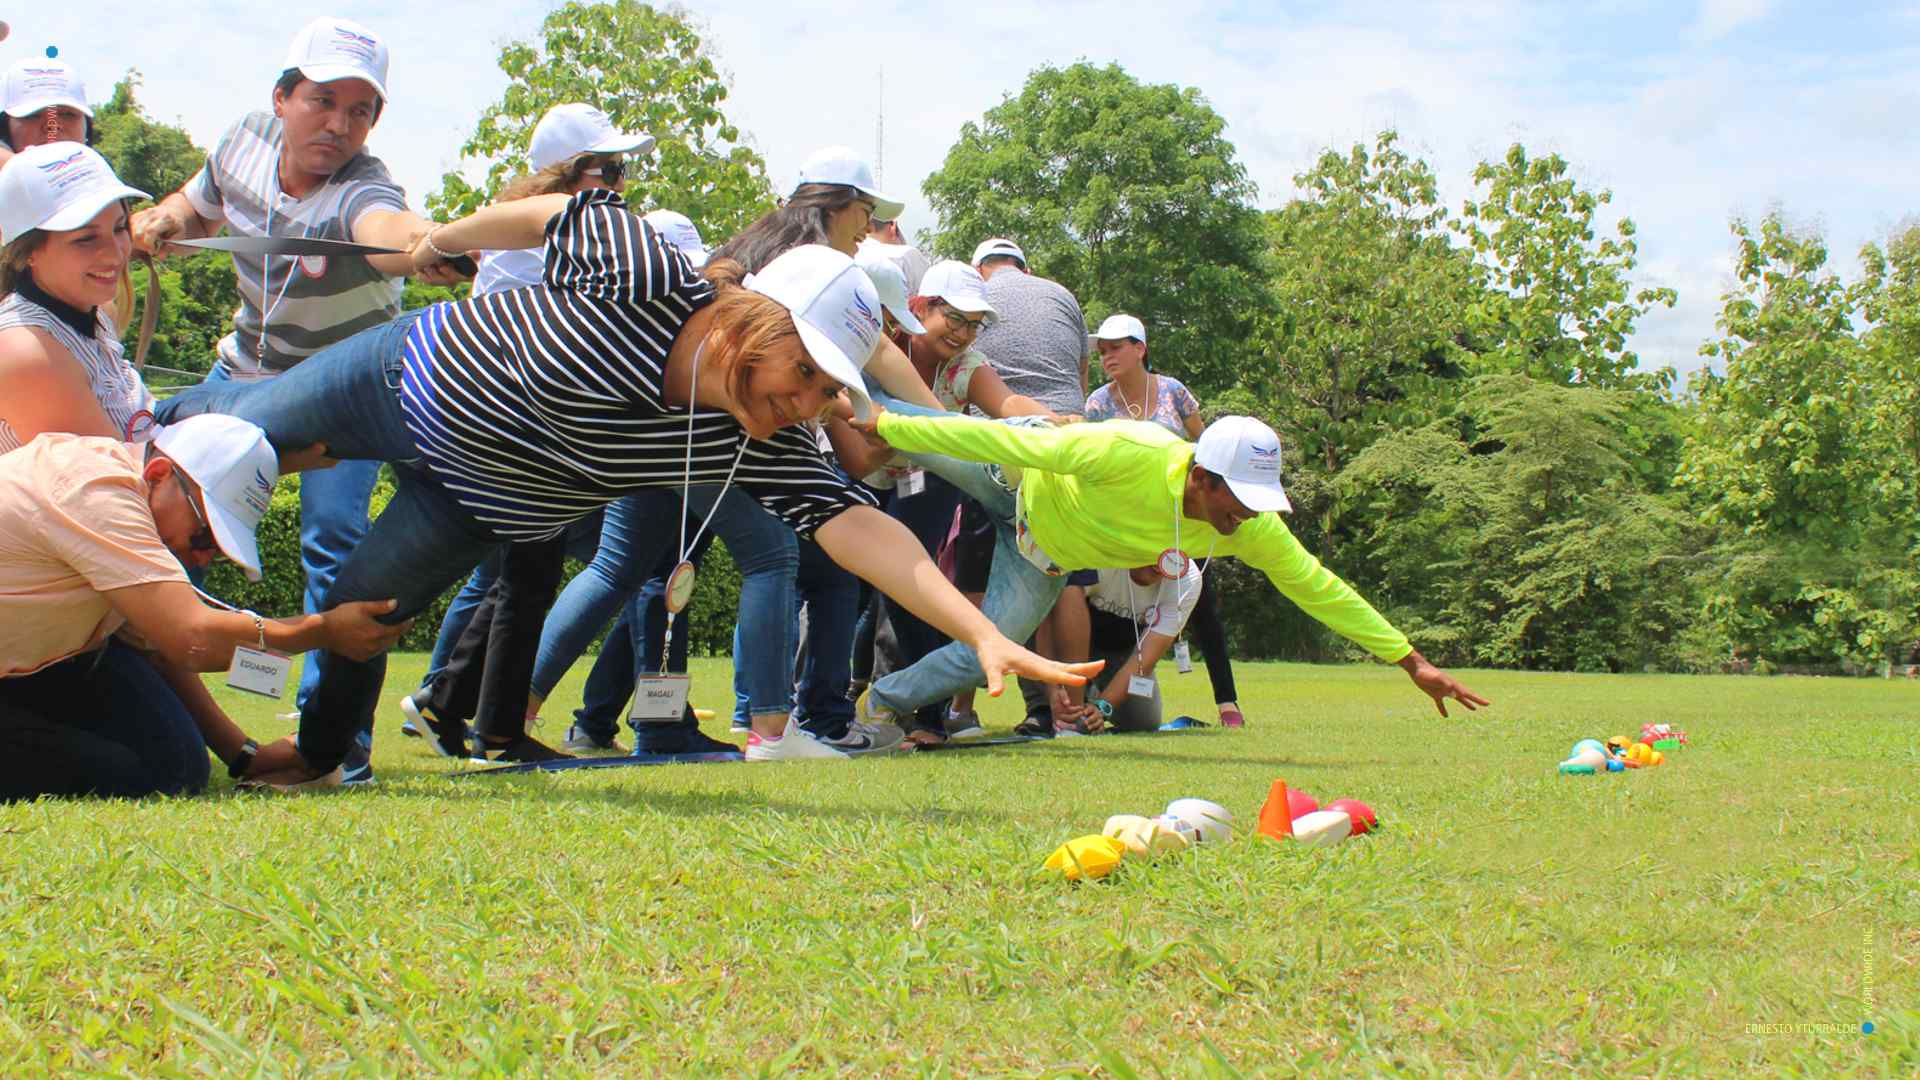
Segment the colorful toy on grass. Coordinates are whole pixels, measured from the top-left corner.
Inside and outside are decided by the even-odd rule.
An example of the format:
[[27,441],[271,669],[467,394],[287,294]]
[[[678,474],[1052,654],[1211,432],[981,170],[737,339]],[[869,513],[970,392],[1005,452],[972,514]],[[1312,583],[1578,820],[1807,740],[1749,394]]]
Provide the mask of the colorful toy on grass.
[[1046,860],[1043,868],[1063,874],[1069,880],[1096,879],[1110,875],[1125,857],[1150,858],[1183,850],[1201,842],[1217,842],[1232,839],[1232,814],[1223,807],[1207,800],[1188,798],[1170,802],[1165,813],[1151,818],[1125,814],[1108,817],[1101,835],[1077,837],[1056,849]]
[[1623,736],[1613,736],[1604,744],[1594,739],[1583,739],[1575,744],[1569,757],[1558,766],[1558,772],[1563,775],[1595,775],[1607,772],[1620,772],[1665,763],[1665,754],[1643,741],[1631,743]]
[[1354,835],[1362,835],[1378,827],[1377,818],[1371,808],[1356,800],[1342,799],[1329,804],[1324,809],[1307,793],[1288,788],[1284,781],[1276,779],[1259,816],[1258,834],[1277,840],[1293,839],[1312,846],[1328,846]]
[[1062,874],[1070,881],[1105,878],[1119,866],[1127,851],[1126,846],[1114,838],[1097,835],[1089,835],[1076,838],[1060,846],[1045,861],[1045,868]]
[[1665,751],[1680,749],[1688,745],[1689,739],[1685,733],[1674,730],[1668,723],[1647,723],[1642,726],[1639,742],[1649,744],[1654,750]]

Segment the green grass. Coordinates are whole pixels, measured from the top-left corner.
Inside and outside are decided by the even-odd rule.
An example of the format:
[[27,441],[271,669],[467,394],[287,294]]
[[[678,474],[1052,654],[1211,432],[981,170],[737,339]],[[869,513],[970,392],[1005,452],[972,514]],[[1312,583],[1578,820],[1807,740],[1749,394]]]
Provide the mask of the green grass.
[[[694,766],[466,780],[397,732],[390,694],[380,719],[377,788],[300,798],[232,795],[146,803],[48,802],[0,809],[0,1076],[831,1074],[1217,1076],[1240,1074],[1914,1076],[1920,1069],[1919,684],[1904,682],[1471,673],[1497,707],[1470,720],[1441,720],[1391,668],[1239,664],[1248,728],[836,764]],[[1362,797],[1382,815],[1381,833],[1317,851],[1241,837],[1076,887],[1038,871],[1050,848],[1120,812],[1154,813],[1180,795],[1216,799],[1249,823],[1275,776],[1320,798]],[[1695,739],[1664,768],[1601,778],[1558,778],[1553,768],[1577,738],[1634,732],[1643,720],[1671,721]],[[222,694],[256,735],[281,735],[272,703]],[[1205,676],[1166,674],[1174,708],[1204,716]],[[697,663],[695,703],[724,701],[722,662]],[[388,687],[409,686],[423,658],[401,656]],[[1015,703],[982,701],[991,727],[1011,725]],[[566,708],[554,707],[545,734],[558,738]],[[571,707],[578,678],[555,697]]]

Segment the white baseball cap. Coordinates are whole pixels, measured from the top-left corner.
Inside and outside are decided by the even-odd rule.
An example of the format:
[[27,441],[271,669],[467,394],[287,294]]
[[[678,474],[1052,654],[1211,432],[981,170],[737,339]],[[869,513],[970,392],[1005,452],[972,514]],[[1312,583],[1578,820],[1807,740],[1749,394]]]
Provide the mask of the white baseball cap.
[[268,508],[278,476],[278,456],[260,428],[236,417],[211,413],[191,417],[162,428],[153,443],[167,455],[202,491],[209,526],[221,551],[241,568],[249,581],[261,581],[262,575],[255,530]]
[[151,198],[147,193],[123,184],[98,152],[75,142],[58,142],[31,147],[18,153],[0,169],[0,244],[9,244],[30,230],[67,231],[84,226],[110,204],[118,200]]
[[814,153],[801,167],[792,194],[806,184],[824,184],[850,186],[875,201],[873,216],[881,220],[895,220],[904,210],[904,203],[883,194],[877,190],[870,164],[846,146],[830,146]]
[[709,256],[709,252],[697,228],[689,218],[677,212],[664,209],[656,209],[645,214],[642,219],[650,225],[668,241],[681,251],[696,269],[704,266]]
[[1147,340],[1143,323],[1136,317],[1124,314],[1115,314],[1104,320],[1098,329],[1092,336],[1094,340],[1121,340],[1131,338],[1143,343]]
[[1027,259],[1022,249],[1010,239],[994,238],[982,242],[976,246],[970,263],[976,267],[989,257],[998,256],[1007,256],[1018,260],[1024,268],[1027,264]]
[[567,103],[549,109],[536,126],[531,138],[529,156],[532,167],[537,171],[584,153],[610,154],[619,153],[646,153],[654,147],[655,139],[649,135],[618,132],[604,112],[590,105],[579,103]]
[[1255,418],[1242,416],[1228,416],[1215,421],[1204,430],[1197,444],[1194,457],[1195,463],[1223,477],[1235,497],[1250,510],[1290,512],[1292,508],[1279,479],[1281,451],[1279,436],[1268,426]]
[[864,419],[873,413],[861,373],[881,336],[880,301],[872,282],[847,255],[821,244],[795,246],[772,261],[759,273],[746,275],[742,285],[781,303],[789,310],[807,352],[822,369],[846,387],[857,417]]
[[94,114],[87,103],[84,84],[73,67],[59,58],[23,59],[7,70],[4,91],[4,111],[11,117],[24,118],[51,106],[69,106],[77,109],[91,120]]
[[925,334],[925,327],[907,306],[908,286],[904,272],[894,260],[881,253],[879,249],[895,245],[868,245],[863,242],[856,254],[856,264],[867,275],[874,286],[881,303],[910,334]]
[[938,298],[961,311],[984,314],[989,324],[997,320],[997,312],[987,299],[985,281],[977,269],[957,260],[944,260],[931,267],[923,277],[917,295]]
[[320,17],[307,24],[294,38],[282,70],[298,69],[306,79],[322,83],[345,79],[356,79],[368,83],[384,102],[389,99],[386,87],[390,53],[385,42],[367,28],[351,21],[334,17]]

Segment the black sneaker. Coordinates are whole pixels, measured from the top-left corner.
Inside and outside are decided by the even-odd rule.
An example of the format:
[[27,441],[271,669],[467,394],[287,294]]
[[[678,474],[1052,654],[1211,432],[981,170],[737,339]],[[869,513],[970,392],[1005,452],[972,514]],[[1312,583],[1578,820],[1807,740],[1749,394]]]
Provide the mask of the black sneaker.
[[[468,725],[463,721],[448,721],[441,718],[429,707],[421,706],[416,702],[412,709],[403,708],[415,724],[420,736],[434,752],[442,756],[460,758],[468,757],[467,745]],[[402,702],[412,702],[413,698],[407,697]]]
[[741,753],[740,745],[711,738],[695,727],[672,724],[662,724],[665,730],[651,731],[643,727],[636,731],[635,755],[664,755],[722,753]]
[[1052,738],[1055,734],[1054,726],[1050,717],[1035,717],[1029,716],[1013,729],[1014,734],[1034,738]]
[[530,763],[571,759],[573,755],[552,748],[522,733],[506,744],[490,744],[481,739],[475,743],[475,759],[491,763]]

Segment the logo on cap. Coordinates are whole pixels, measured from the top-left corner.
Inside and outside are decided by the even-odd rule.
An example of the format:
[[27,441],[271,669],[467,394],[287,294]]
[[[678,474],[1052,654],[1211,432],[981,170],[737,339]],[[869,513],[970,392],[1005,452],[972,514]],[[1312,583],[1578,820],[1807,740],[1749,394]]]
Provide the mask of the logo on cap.
[[85,150],[78,150],[67,157],[46,163],[38,166],[42,171],[51,174],[64,170],[85,156]]
[[1254,445],[1249,448],[1250,460],[1254,462],[1277,462],[1280,450],[1277,445],[1271,448]]
[[881,322],[857,291],[852,298],[853,305],[870,324],[873,329],[880,328]]
[[250,508],[263,516],[269,507],[274,483],[260,470],[256,469],[252,487],[242,495]]

